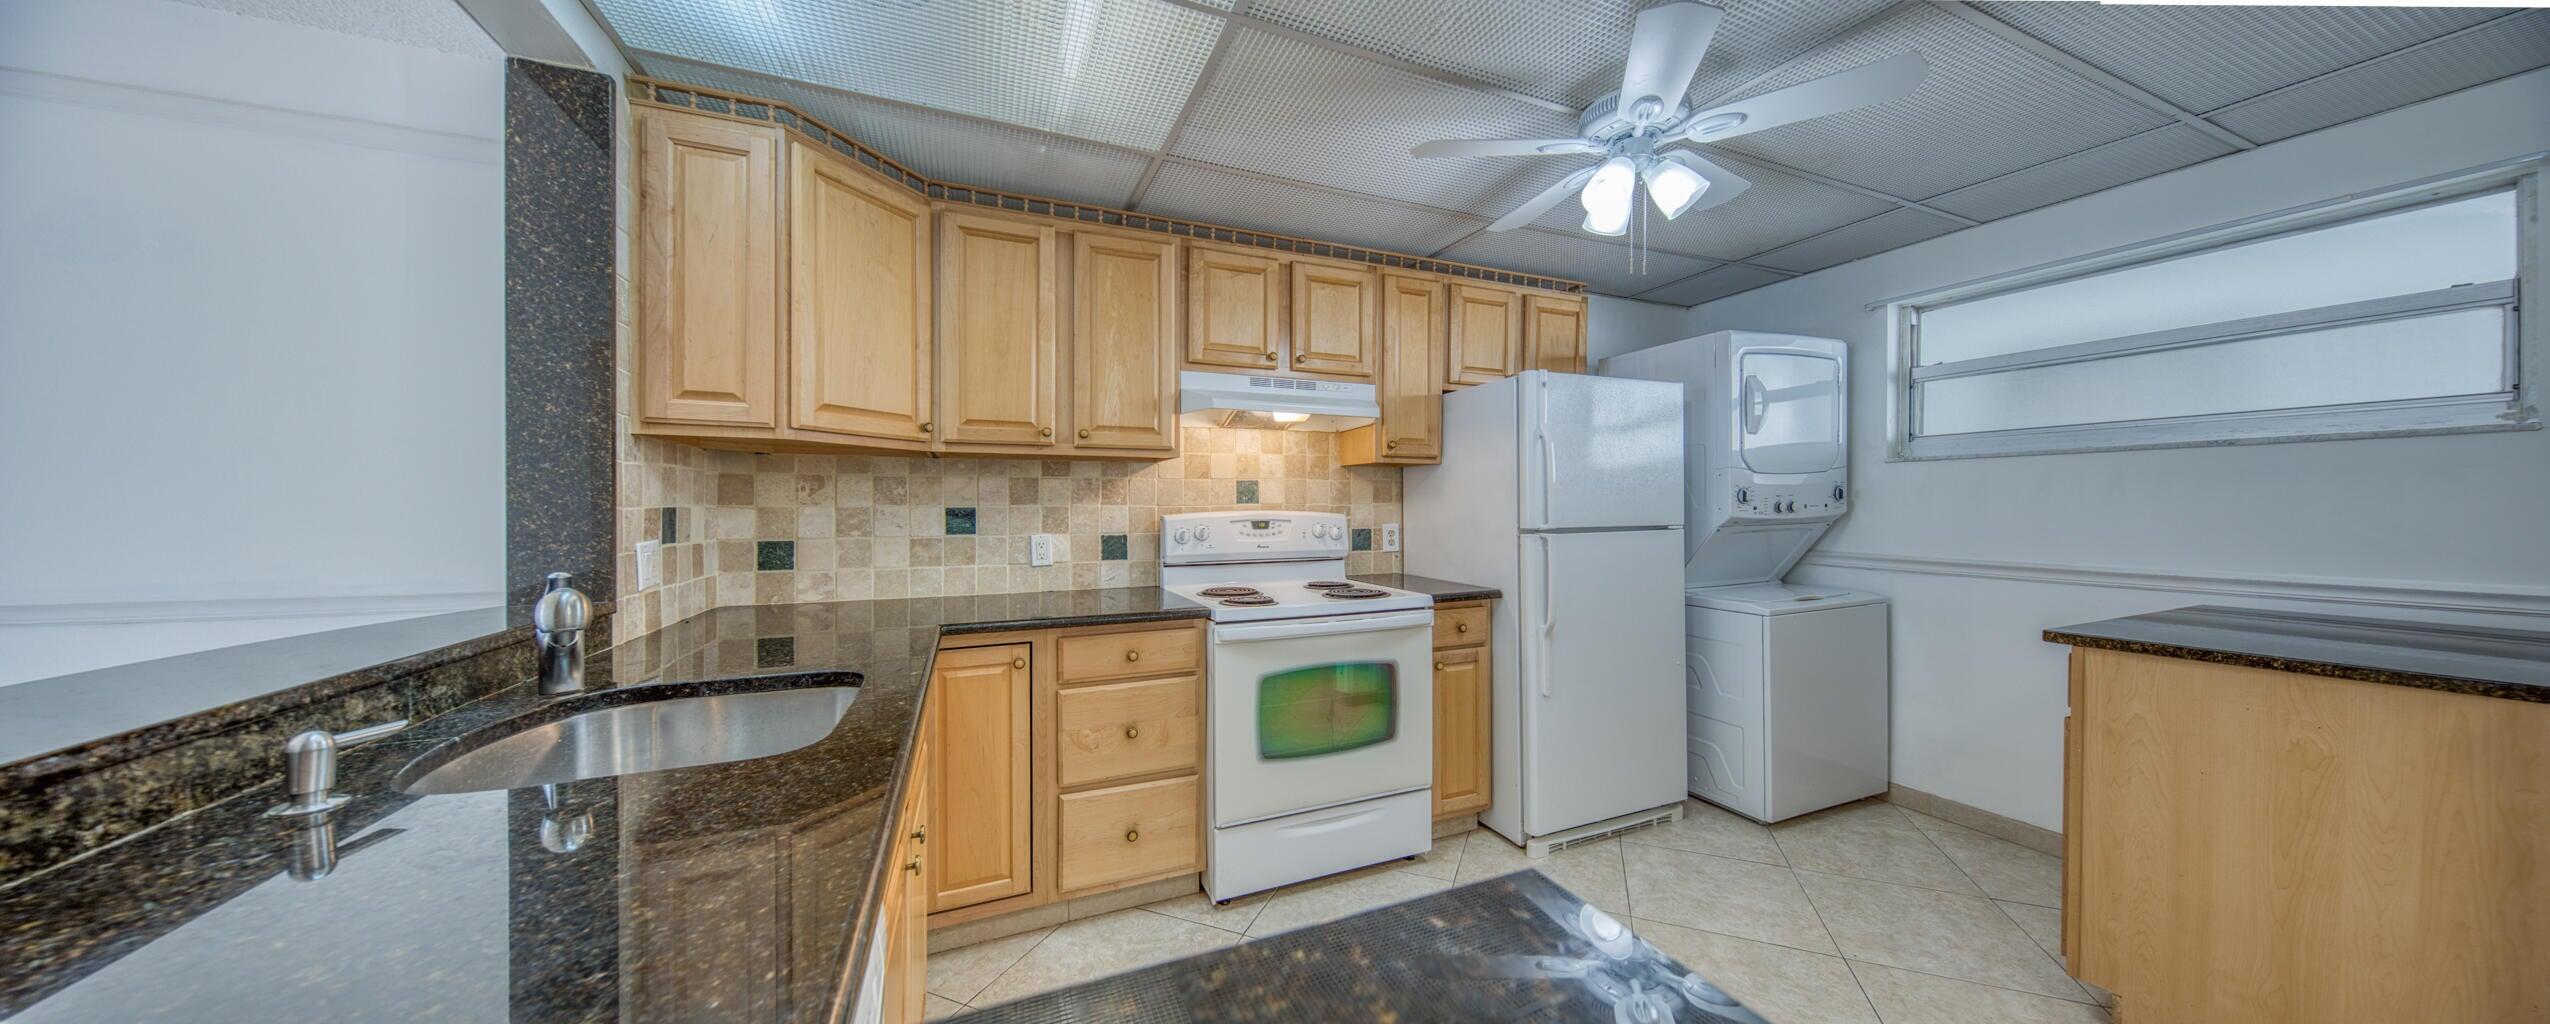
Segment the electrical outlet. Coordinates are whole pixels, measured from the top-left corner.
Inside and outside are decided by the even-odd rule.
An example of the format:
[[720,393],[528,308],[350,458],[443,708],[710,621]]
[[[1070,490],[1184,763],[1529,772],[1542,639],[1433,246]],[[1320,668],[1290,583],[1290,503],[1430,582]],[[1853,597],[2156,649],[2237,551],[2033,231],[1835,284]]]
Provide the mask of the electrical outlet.
[[1400,525],[1396,523],[1384,523],[1381,527],[1381,537],[1380,550],[1386,552],[1394,552],[1400,550]]
[[661,584],[663,560],[661,541],[639,541],[635,547],[637,574],[637,588],[641,590],[656,588]]
[[1060,542],[1058,535],[1050,534],[1033,534],[1030,541],[1030,562],[1032,566],[1049,566],[1055,563]]

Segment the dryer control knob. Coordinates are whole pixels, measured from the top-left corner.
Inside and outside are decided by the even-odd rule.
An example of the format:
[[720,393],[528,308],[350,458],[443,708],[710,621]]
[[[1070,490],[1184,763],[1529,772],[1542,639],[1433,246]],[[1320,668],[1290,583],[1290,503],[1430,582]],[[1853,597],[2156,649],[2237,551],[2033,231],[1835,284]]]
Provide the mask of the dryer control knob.
[[1844,501],[1846,494],[1844,486],[1836,484],[1832,492],[1833,500],[1836,502]]
[[1739,488],[1735,494],[1735,499],[1738,505],[1750,504],[1750,494],[1749,489],[1743,488]]

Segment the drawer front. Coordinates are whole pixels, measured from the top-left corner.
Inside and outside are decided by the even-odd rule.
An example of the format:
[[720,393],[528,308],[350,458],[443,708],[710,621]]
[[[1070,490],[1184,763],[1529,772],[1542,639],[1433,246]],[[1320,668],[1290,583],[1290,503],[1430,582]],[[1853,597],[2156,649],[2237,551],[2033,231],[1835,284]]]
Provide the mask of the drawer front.
[[1435,611],[1433,646],[1440,648],[1463,646],[1485,643],[1488,638],[1489,608],[1483,604],[1463,606],[1439,607]]
[[1197,768],[1200,754],[1200,690],[1197,676],[1097,685],[1060,690],[1055,697],[1059,785],[1066,788],[1115,779]]
[[1201,631],[1190,626],[1176,628],[1066,636],[1058,641],[1060,681],[1065,684],[1122,678],[1198,672],[1201,653]]
[[1199,781],[1194,775],[1064,795],[1060,799],[1059,887],[1065,892],[1181,870],[1193,870],[1199,865]]

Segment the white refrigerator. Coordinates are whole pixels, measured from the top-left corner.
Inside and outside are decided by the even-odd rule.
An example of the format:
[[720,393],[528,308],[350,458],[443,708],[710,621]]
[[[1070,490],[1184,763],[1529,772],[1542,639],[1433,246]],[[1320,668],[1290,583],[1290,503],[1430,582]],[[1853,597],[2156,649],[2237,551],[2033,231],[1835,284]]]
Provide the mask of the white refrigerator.
[[1405,470],[1405,571],[1498,588],[1491,640],[1492,803],[1480,821],[1507,838],[1532,849],[1678,812],[1685,785],[1681,621],[1684,495],[1683,400],[1677,384],[1532,371],[1446,395],[1442,462]]

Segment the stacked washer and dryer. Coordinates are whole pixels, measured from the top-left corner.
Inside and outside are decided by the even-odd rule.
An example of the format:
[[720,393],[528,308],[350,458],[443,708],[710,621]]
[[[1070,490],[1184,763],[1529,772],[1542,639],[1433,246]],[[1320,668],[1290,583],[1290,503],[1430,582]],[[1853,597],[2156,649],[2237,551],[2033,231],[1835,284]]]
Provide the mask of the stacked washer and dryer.
[[1888,782],[1888,630],[1885,600],[1878,595],[1782,582],[1799,559],[1847,509],[1847,349],[1837,340],[1764,332],[1722,331],[1604,359],[1602,375],[1681,383],[1685,391],[1686,481],[1685,653],[1689,792],[1752,819],[1771,822],[1887,791]]

